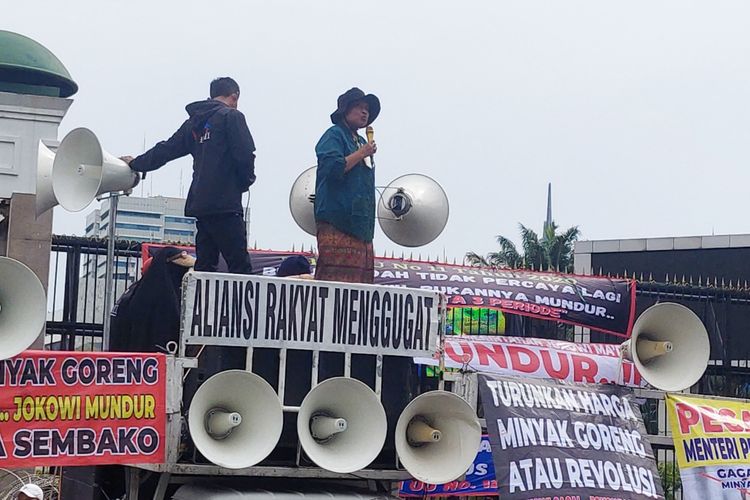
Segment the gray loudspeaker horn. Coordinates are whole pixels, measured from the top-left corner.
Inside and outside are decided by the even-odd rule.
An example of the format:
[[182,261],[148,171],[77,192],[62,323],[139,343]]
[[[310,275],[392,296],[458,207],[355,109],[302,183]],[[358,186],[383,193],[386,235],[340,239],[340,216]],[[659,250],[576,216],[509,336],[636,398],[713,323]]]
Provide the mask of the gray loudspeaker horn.
[[481,426],[475,412],[467,402],[457,395],[446,391],[431,391],[418,396],[403,411],[397,422],[395,438],[396,449],[401,462],[409,473],[415,478],[428,484],[442,484],[455,480],[464,474],[474,461],[481,442]]
[[351,473],[366,467],[375,459],[381,450],[385,441],[387,432],[387,423],[385,411],[377,396],[367,385],[355,379],[338,377],[326,380],[315,387],[308,393],[301,405],[297,421],[298,436],[302,447],[311,460],[324,469],[340,473]]
[[52,172],[55,155],[40,139],[38,144],[37,165],[36,203],[36,217],[58,205],[53,189],[52,182]]
[[395,179],[385,188],[377,206],[377,215],[381,228],[388,238],[400,245],[408,247],[418,247],[429,243],[439,236],[447,224],[449,213],[448,199],[442,187],[435,181],[429,177],[421,174],[408,174]]
[[24,351],[38,338],[44,327],[46,316],[46,295],[42,284],[33,271],[19,261],[6,257],[0,257],[0,360],[13,357]]
[[52,174],[53,191],[60,205],[68,211],[77,212],[82,210],[99,196],[105,193],[131,190],[139,181],[138,174],[130,169],[126,163],[105,151],[94,133],[87,128],[77,128],[68,133],[61,142],[55,156]]
[[196,392],[189,408],[188,419],[190,435],[197,449],[209,460],[219,466],[234,469],[250,467],[265,459],[274,449],[281,435],[283,421],[282,408],[278,396],[270,385],[258,375],[242,370],[228,370],[217,374],[205,381]]
[[664,302],[655,305],[645,310],[635,322],[630,339],[620,345],[622,357],[633,361],[641,375],[652,386],[665,391],[681,391],[694,385],[702,376],[708,364],[710,353],[710,345],[707,331],[702,322],[689,308],[677,303]]
[[311,198],[315,196],[316,172],[315,166],[306,170],[298,176],[293,185],[290,193],[289,202],[290,210],[293,218],[299,227],[309,234],[315,236],[317,235],[314,211],[314,204]]

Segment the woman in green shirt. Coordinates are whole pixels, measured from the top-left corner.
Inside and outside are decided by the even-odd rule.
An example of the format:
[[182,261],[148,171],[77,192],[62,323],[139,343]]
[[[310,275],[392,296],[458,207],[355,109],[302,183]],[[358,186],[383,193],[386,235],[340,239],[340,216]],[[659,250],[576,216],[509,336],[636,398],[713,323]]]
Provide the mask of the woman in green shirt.
[[315,147],[318,163],[316,175],[315,215],[317,226],[318,257],[315,278],[321,280],[366,283],[373,283],[374,265],[373,241],[376,203],[375,196],[374,171],[368,164],[368,160],[377,150],[376,144],[365,140],[357,131],[371,124],[377,117],[380,111],[380,103],[377,97],[371,94],[366,94],[358,88],[352,88],[338,98],[338,108],[331,115],[332,126],[323,135]]

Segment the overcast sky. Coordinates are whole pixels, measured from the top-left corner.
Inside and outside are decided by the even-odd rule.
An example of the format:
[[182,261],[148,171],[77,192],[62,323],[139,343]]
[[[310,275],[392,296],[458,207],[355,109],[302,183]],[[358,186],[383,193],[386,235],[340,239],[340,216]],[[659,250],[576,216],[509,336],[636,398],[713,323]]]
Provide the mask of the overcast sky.
[[[188,1],[22,1],[3,8],[1,27],[39,40],[61,59],[80,88],[60,129],[60,138],[74,127],[90,127],[113,155],[135,154],[168,137],[186,117],[184,105],[207,97],[210,79],[229,74],[241,85],[240,110],[244,112],[257,146],[257,183],[251,188],[252,238],[260,247],[281,250],[315,242],[294,224],[288,209],[288,192],[297,175],[315,162],[314,145],[327,127],[338,95],[353,85],[380,96],[383,112],[374,124],[378,146],[376,182],[381,186],[406,173],[423,173],[436,179],[448,194],[452,211],[446,229],[434,243],[413,252],[460,259],[469,249],[483,254],[496,248],[494,236],[501,233],[518,241],[518,222],[540,230],[545,216],[546,184],[553,183],[553,215],[560,227],[579,226],[585,239],[749,233],[750,149],[750,3],[743,1],[451,1],[379,0],[368,2],[315,0],[194,2]],[[186,158],[163,167],[143,184],[144,194],[179,196],[189,185],[191,162]],[[84,216],[94,205],[78,215],[55,208],[54,231],[59,234],[83,234]],[[378,228],[375,243],[377,253],[405,250],[387,239]]]

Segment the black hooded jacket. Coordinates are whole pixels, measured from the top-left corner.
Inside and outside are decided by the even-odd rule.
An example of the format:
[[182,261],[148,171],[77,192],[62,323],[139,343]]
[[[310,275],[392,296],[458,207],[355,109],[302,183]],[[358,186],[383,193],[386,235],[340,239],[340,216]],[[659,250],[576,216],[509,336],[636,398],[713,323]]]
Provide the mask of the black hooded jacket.
[[110,350],[122,352],[163,352],[169,341],[179,341],[180,306],[180,290],[182,278],[189,269],[170,262],[170,258],[178,256],[182,250],[172,247],[165,247],[156,253],[149,267],[140,280],[133,284],[116,303],[110,315],[111,327]]
[[229,213],[242,213],[242,194],[255,182],[254,161],[255,145],[242,113],[217,100],[210,99],[189,104],[186,109],[190,117],[168,140],[160,142],[151,149],[134,159],[130,164],[131,169],[140,172],[154,171],[171,160],[191,154],[193,158],[193,176],[185,207],[185,215],[196,217]]

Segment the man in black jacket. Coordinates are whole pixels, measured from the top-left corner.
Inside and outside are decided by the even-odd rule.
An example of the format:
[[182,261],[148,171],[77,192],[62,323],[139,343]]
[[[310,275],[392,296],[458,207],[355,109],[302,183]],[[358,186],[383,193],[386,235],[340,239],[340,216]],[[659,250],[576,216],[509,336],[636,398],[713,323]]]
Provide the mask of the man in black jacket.
[[185,207],[185,215],[197,218],[196,253],[195,271],[216,271],[220,252],[224,257],[231,273],[250,274],[252,268],[247,250],[247,236],[242,207],[242,195],[255,181],[254,165],[255,155],[255,146],[244,116],[237,108],[240,92],[238,84],[232,78],[224,77],[213,80],[210,86],[210,99],[194,102],[186,106],[189,117],[169,139],[158,143],[150,150],[135,158],[127,156],[121,158],[135,171],[146,172],[155,170],[172,160],[191,154],[193,158],[193,176]]

